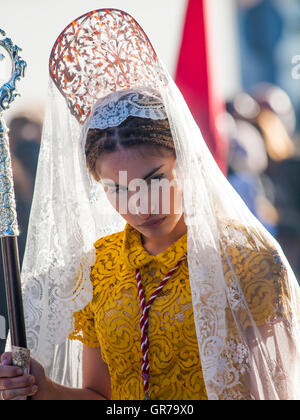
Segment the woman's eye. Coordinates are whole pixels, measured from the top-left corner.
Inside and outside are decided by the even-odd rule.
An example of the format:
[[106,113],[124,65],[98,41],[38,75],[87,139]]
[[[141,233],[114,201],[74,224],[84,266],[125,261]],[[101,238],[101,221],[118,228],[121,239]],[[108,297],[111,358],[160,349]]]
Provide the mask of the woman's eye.
[[150,179],[153,180],[159,180],[163,178],[164,178],[164,174],[159,174],[154,176]]
[[105,186],[105,192],[106,192],[110,194],[114,194],[119,193],[119,187],[115,186]]
[[118,194],[123,193],[127,191],[127,188],[125,187],[115,186],[117,187],[112,187],[111,192],[111,193]]
[[109,188],[108,192],[111,194],[115,194],[119,193],[119,189],[116,187],[111,187],[113,188]]
[[[105,187],[105,191],[111,194],[120,194],[128,191],[128,188],[124,187],[126,186],[112,185],[106,185]],[[153,180],[160,180],[164,178],[165,178],[165,174],[159,174],[150,178],[148,181],[150,184],[152,181]]]

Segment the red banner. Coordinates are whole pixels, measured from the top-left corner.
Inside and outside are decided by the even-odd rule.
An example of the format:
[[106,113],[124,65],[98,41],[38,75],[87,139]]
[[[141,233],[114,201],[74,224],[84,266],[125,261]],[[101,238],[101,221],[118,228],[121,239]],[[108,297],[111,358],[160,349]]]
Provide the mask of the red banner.
[[227,142],[223,134],[217,129],[217,120],[219,115],[223,114],[225,107],[224,99],[218,86],[218,82],[214,73],[214,47],[210,33],[213,28],[213,22],[211,16],[208,12],[208,4],[209,0],[189,0],[187,9],[186,18],[176,74],[176,82],[190,108],[192,113],[202,132],[204,138],[214,157],[222,171],[226,174],[227,168]]

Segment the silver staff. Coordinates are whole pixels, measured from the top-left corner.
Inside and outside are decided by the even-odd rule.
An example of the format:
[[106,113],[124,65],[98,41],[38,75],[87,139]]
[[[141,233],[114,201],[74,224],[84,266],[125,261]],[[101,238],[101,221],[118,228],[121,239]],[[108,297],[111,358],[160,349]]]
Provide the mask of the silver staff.
[[[12,67],[11,76],[9,80],[0,87],[0,235],[7,300],[10,328],[10,333],[12,348],[12,355],[14,364],[22,367],[27,374],[29,370],[30,357],[27,347],[20,276],[20,268],[17,239],[19,233],[16,210],[13,177],[9,145],[8,131],[3,116],[4,111],[8,109],[18,94],[16,91],[16,81],[25,76],[24,75],[26,64],[19,56],[20,48],[13,44],[12,40],[7,38],[4,31],[0,30],[0,36],[4,37],[0,41],[0,46],[8,53]],[[0,54],[0,61],[6,59],[5,55]]]

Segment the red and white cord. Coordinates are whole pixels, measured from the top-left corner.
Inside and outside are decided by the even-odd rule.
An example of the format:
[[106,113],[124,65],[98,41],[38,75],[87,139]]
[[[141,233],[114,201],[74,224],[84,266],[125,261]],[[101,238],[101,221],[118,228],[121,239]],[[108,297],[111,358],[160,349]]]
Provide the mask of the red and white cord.
[[176,266],[172,269],[171,269],[151,296],[147,304],[146,303],[141,280],[140,270],[138,268],[136,271],[136,277],[139,295],[141,304],[142,314],[140,321],[141,337],[141,349],[143,357],[142,358],[141,371],[142,369],[142,378],[144,383],[145,399],[149,399],[149,385],[150,373],[148,356],[149,346],[149,342],[147,334],[148,326],[148,313],[151,306],[157,296],[165,284],[171,276],[177,269],[181,263],[186,257],[185,254],[178,262]]

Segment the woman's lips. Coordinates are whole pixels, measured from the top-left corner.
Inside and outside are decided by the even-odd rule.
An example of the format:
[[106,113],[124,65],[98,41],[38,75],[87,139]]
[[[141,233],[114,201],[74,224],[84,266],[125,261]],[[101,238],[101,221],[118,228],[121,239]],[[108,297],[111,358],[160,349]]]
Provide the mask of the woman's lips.
[[166,218],[166,215],[165,217],[158,219],[156,219],[152,221],[150,221],[140,225],[142,227],[150,228],[159,226]]

